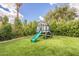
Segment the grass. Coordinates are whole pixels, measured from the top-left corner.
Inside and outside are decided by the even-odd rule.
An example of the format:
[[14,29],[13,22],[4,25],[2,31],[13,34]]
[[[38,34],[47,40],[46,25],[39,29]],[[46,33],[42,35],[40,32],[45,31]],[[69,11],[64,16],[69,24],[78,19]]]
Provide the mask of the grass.
[[40,37],[39,39],[40,40],[34,43],[31,42],[31,40],[32,36],[26,36],[28,37],[24,37],[16,39],[6,42],[1,42],[0,45],[0,56],[79,56],[79,38],[73,37],[59,36],[54,36],[53,38],[45,39],[44,39]]

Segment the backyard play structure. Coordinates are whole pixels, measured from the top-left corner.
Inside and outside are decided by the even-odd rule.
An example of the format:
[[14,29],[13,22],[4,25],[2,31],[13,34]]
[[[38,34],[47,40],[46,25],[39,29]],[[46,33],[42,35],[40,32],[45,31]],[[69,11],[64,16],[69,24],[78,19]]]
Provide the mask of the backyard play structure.
[[37,32],[32,39],[32,42],[36,42],[38,38],[42,35],[46,38],[45,39],[48,37],[51,37],[51,34],[48,23],[45,22],[47,21],[39,21],[38,23],[36,32]]

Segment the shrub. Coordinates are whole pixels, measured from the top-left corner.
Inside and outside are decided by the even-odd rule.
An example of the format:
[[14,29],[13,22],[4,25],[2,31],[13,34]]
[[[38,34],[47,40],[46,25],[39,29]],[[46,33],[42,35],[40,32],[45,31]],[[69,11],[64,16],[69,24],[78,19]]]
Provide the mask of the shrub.
[[73,20],[65,22],[63,21],[59,22],[53,21],[50,23],[50,26],[51,32],[55,34],[55,35],[59,35],[72,36],[79,37],[79,20]]
[[34,22],[31,22],[28,24],[24,26],[24,33],[25,37],[27,35],[32,35],[36,33],[36,29],[37,25],[36,21],[32,21]]
[[5,24],[7,25],[3,25],[3,26],[0,30],[0,40],[8,40],[13,38],[13,34],[12,36],[13,32],[12,34],[12,28],[10,24]]
[[23,30],[24,32],[23,27],[23,25],[20,19],[16,18],[15,17],[14,28],[14,32],[16,36],[16,37],[20,37],[23,36]]
[[2,22],[2,24],[7,24],[9,20],[7,16],[4,16]]

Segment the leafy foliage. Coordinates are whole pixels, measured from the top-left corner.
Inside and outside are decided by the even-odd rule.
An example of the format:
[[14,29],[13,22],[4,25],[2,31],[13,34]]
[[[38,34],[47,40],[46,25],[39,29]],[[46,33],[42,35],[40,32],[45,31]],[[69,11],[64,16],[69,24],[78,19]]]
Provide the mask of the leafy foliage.
[[25,18],[24,23],[24,25],[27,25],[27,20]]
[[31,22],[28,24],[24,26],[24,35],[32,35],[36,33],[37,22],[36,21],[32,21],[34,22]]
[[[76,15],[77,17],[76,13],[76,9],[72,8],[71,8],[68,6],[62,6],[64,7],[59,7],[53,10],[54,11],[50,10],[46,16],[45,17],[45,18],[47,22],[48,24],[49,22],[50,29],[53,34],[57,35],[72,36],[79,37],[79,20],[75,20]],[[0,40],[6,40],[11,39],[16,37],[20,37],[30,35],[34,35],[36,32],[37,23],[38,22],[34,21],[27,23],[27,20],[23,21],[25,22],[23,24],[19,18],[17,18],[19,17],[15,18],[15,20],[14,24],[9,24],[8,21],[9,20],[7,16],[4,16],[2,22],[2,26],[0,26]]]
[[4,16],[2,22],[2,24],[4,24],[8,23],[9,20],[7,16]]
[[50,26],[51,32],[55,34],[55,35],[59,35],[70,36],[74,36],[79,37],[79,20],[70,20],[72,21],[65,22],[61,21],[61,22],[52,21],[52,23],[50,23]]
[[16,37],[24,36],[23,35],[23,25],[20,19],[19,18],[15,18],[14,27],[14,31],[16,35]]
[[12,38],[13,38],[12,32],[12,28],[10,24],[5,24],[7,25],[3,25],[3,26],[0,30],[0,40],[8,40]]
[[45,19],[49,21],[49,20],[56,19],[57,21],[66,20],[64,21],[72,20],[77,16],[76,13],[76,9],[75,8],[71,8],[68,6],[64,6],[62,7],[58,7],[53,10],[50,10],[48,13],[45,17]]

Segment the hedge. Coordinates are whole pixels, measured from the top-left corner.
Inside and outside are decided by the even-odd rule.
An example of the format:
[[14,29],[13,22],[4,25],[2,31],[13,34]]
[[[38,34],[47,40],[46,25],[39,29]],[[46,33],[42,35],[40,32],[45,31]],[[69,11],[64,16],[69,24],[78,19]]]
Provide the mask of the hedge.
[[50,29],[53,34],[58,35],[70,36],[79,37],[79,20],[73,20],[69,21],[65,22],[67,21],[63,22],[65,21],[56,22],[55,20],[51,22],[50,25]]

